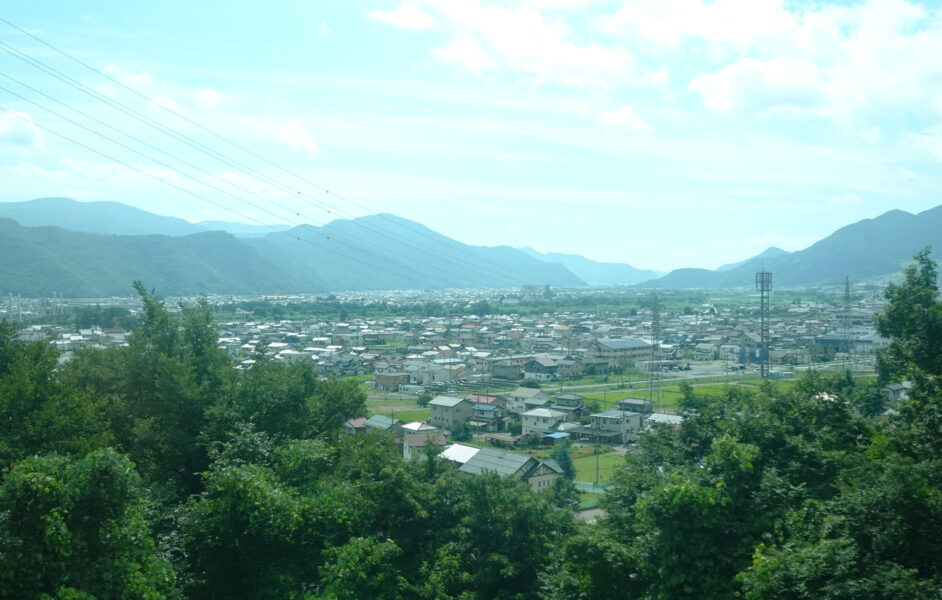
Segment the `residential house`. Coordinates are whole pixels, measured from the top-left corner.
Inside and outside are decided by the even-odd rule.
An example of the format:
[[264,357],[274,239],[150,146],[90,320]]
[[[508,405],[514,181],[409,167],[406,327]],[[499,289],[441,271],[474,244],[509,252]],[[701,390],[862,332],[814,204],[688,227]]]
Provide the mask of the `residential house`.
[[522,425],[522,433],[525,435],[529,433],[537,433],[542,434],[553,430],[555,426],[562,422],[566,419],[567,413],[547,408],[536,408],[525,412],[521,415]]
[[543,382],[556,380],[557,367],[556,362],[548,358],[536,358],[526,363],[523,368],[524,372],[524,377]]
[[651,413],[653,410],[653,401],[640,398],[625,398],[618,401],[617,404],[619,410],[631,412],[636,412],[645,415]]
[[495,404],[504,409],[508,408],[510,403],[508,398],[504,396],[495,394],[486,394],[472,393],[465,396],[471,403],[480,403]]
[[373,379],[373,389],[380,391],[397,391],[400,385],[410,384],[410,375],[405,372],[383,372],[385,373],[374,372]]
[[437,430],[436,427],[421,421],[415,421],[403,424],[401,428],[403,433],[423,433]]
[[398,419],[383,415],[373,415],[365,421],[366,432],[380,432],[392,434],[398,434],[401,432],[402,422]]
[[551,408],[558,411],[565,413],[567,420],[578,420],[581,416],[586,398],[576,394],[561,394],[554,397],[555,402]]
[[581,427],[574,431],[585,439],[598,441],[604,443],[622,444],[636,441],[641,427],[641,413],[626,411],[614,408],[590,415],[591,426]]
[[887,385],[882,388],[882,391],[888,402],[896,402],[901,400],[905,400],[909,398],[909,392],[912,386],[911,382],[904,382],[902,383],[895,383]]
[[556,373],[559,379],[573,379],[582,377],[584,370],[584,364],[567,356],[567,357],[556,361],[557,369]]
[[636,338],[623,338],[619,339],[609,338],[604,338],[597,341],[590,350],[592,357],[606,359],[612,368],[629,366],[638,361],[651,360],[652,356],[652,343]]
[[480,449],[463,464],[458,470],[463,473],[473,475],[492,472],[504,477],[514,477],[526,483],[536,491],[547,489],[551,486],[553,481],[561,472],[541,461],[529,456],[487,447]]
[[603,376],[608,374],[611,368],[607,358],[587,356],[581,360],[583,367],[583,373],[587,375],[598,375]]
[[493,377],[505,379],[518,379],[522,373],[522,366],[509,360],[505,360],[493,364],[491,368]]
[[366,434],[366,423],[367,419],[364,417],[357,417],[346,420],[344,427],[346,433],[351,435]]
[[458,424],[467,421],[471,416],[473,411],[471,403],[463,398],[455,396],[437,396],[429,402],[430,414],[430,423],[435,426],[446,429],[452,429]]
[[506,430],[506,415],[504,409],[497,404],[493,403],[477,403],[472,406],[472,414],[467,424],[472,428],[487,432],[500,432]]
[[548,392],[538,388],[532,388],[520,387],[509,393],[511,409],[525,409],[527,400],[549,402],[550,396]]
[[445,448],[448,444],[440,430],[433,430],[414,433],[404,433],[402,437],[402,455],[404,460],[426,460],[430,449],[434,448],[434,453],[437,454],[441,449]]
[[449,461],[458,467],[462,466],[478,452],[480,448],[456,443],[446,447],[438,456],[441,458]]

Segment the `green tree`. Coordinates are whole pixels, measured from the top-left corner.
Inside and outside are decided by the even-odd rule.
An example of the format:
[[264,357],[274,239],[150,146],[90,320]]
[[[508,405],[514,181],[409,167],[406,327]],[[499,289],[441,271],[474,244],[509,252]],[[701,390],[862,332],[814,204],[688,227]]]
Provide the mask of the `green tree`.
[[575,468],[569,450],[569,443],[564,440],[556,443],[553,453],[553,458],[559,465],[562,468],[564,476],[571,481],[574,479],[575,473]]
[[150,535],[142,483],[132,464],[125,456],[108,449],[97,451],[76,462],[62,456],[32,457],[19,462],[3,477],[0,493],[0,597],[11,599],[31,599],[41,597],[115,599],[135,598],[152,599],[176,596],[175,576],[169,565],[158,557],[156,546]]
[[111,440],[104,414],[104,403],[100,398],[60,384],[56,373],[59,354],[53,346],[45,341],[24,342],[17,340],[16,330],[12,325],[0,322],[0,464],[7,465],[30,454],[54,451],[80,456],[108,444]]
[[472,436],[471,430],[466,421],[463,421],[456,424],[451,430],[451,436],[453,440],[460,442],[470,440]]
[[930,248],[925,248],[914,257],[914,263],[904,268],[904,281],[900,284],[889,284],[884,293],[888,303],[886,308],[876,319],[877,328],[881,335],[891,338],[891,343],[881,357],[882,375],[903,377],[921,373],[932,375],[942,375],[942,353],[938,352],[942,345],[942,303],[938,299],[938,266],[930,257]]

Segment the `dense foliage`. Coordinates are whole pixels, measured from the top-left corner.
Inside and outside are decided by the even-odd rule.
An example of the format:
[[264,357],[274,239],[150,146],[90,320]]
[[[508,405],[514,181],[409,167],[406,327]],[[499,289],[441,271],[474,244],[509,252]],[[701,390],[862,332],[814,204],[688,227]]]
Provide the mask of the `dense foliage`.
[[[700,395],[688,387],[681,402],[684,424],[646,433],[602,503],[608,516],[595,525],[578,524],[568,509],[577,495],[568,478],[559,478],[550,491],[537,494],[511,478],[461,476],[439,459],[403,462],[388,436],[342,436],[343,418],[364,413],[366,399],[358,387],[260,357],[252,369],[239,370],[218,346],[210,307],[204,301],[173,316],[161,301],[138,284],[145,311],[126,348],[81,351],[62,368],[50,343],[18,341],[13,326],[0,325],[0,597],[13,599],[222,598],[608,599],[623,598],[784,598],[846,599],[937,598],[942,594],[942,367],[942,332],[935,266],[923,252],[900,284],[886,289],[890,305],[877,324],[894,341],[882,362],[882,380],[913,380],[911,398],[894,406],[888,418],[879,384],[808,373],[790,393],[730,387],[722,397]],[[565,470],[568,453],[555,456]]]

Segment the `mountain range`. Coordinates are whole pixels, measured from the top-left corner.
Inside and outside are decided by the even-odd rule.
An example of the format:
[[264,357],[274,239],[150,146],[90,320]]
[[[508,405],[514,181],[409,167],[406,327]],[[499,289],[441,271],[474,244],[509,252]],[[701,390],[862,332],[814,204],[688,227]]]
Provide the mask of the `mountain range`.
[[803,250],[789,253],[776,253],[774,248],[771,256],[757,256],[722,270],[678,269],[661,278],[642,283],[641,287],[662,288],[720,288],[753,287],[756,273],[762,269],[772,272],[775,287],[810,287],[841,284],[847,277],[856,282],[886,278],[899,273],[918,251],[928,246],[942,250],[942,205],[916,214],[893,210],[872,219],[865,219],[839,229],[827,237]]
[[[473,288],[477,287],[518,287],[522,285],[585,286],[585,282],[560,264],[541,260],[513,248],[469,246],[443,236],[413,221],[386,214],[334,221],[323,226],[273,227],[267,233],[252,225],[218,222],[192,223],[171,217],[160,216],[115,202],[78,202],[58,197],[19,203],[0,203],[0,294],[15,293],[30,296],[48,296],[55,292],[72,298],[128,294],[132,280],[139,279],[167,295],[189,295],[199,293],[313,293],[349,290]],[[211,227],[226,228],[232,232],[207,230]]]
[[530,248],[472,246],[448,238],[416,222],[385,214],[335,221],[319,227],[310,225],[265,227],[240,223],[209,221],[197,223],[151,213],[115,202],[79,202],[63,198],[49,198],[0,205],[0,294],[17,293],[29,296],[48,296],[55,292],[72,297],[127,295],[132,280],[139,279],[166,295],[279,293],[316,293],[347,290],[430,289],[548,285],[565,288],[589,285],[634,285],[645,288],[721,288],[752,287],[756,270],[773,271],[776,287],[805,287],[841,283],[846,275],[856,281],[896,275],[914,254],[927,245],[942,247],[942,205],[915,215],[896,210],[846,226],[804,250],[789,253],[773,247],[759,255],[715,269],[679,269],[664,275],[623,264],[594,262],[578,255],[538,252]]
[[531,248],[524,247],[519,250],[544,261],[560,263],[592,286],[618,286],[633,285],[663,276],[663,272],[638,269],[628,264],[620,263],[608,263],[592,261],[581,256],[561,253],[541,253]]

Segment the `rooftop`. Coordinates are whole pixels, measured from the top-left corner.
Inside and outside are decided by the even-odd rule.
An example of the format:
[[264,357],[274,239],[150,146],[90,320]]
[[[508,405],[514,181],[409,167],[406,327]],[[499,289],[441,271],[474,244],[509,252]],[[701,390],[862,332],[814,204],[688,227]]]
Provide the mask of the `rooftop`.
[[487,447],[477,450],[479,451],[458,470],[470,474],[479,474],[485,472],[494,472],[502,476],[515,475],[531,461],[536,460],[529,456]]

